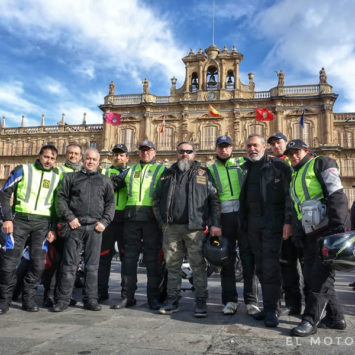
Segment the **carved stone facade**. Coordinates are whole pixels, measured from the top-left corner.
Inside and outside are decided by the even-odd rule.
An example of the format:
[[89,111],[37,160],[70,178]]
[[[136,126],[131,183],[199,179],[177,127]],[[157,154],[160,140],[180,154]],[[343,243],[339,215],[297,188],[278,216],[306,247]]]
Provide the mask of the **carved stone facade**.
[[[84,147],[95,146],[101,151],[103,164],[108,164],[110,151],[115,143],[125,143],[131,152],[135,152],[138,142],[147,138],[156,143],[158,160],[167,165],[175,161],[175,149],[178,142],[187,140],[194,142],[198,151],[197,159],[208,165],[214,158],[214,146],[216,138],[223,134],[231,136],[234,141],[235,155],[245,154],[244,146],[246,137],[255,132],[267,137],[277,131],[281,131],[289,138],[301,138],[319,154],[328,155],[337,159],[341,170],[343,184],[350,201],[355,199],[353,186],[355,181],[355,113],[333,113],[333,107],[338,95],[332,92],[332,86],[328,84],[324,67],[319,74],[318,84],[290,86],[285,85],[285,74],[281,69],[275,78],[275,86],[267,91],[255,91],[254,73],[248,73],[249,84],[242,84],[239,71],[243,56],[234,46],[230,51],[225,47],[221,50],[213,44],[204,51],[200,49],[196,54],[192,49],[183,60],[186,70],[185,80],[180,88],[176,88],[177,80],[174,76],[171,80],[170,96],[157,96],[149,92],[149,79],[143,79],[142,93],[135,95],[115,95],[116,86],[112,81],[109,86],[109,92],[100,108],[104,113],[113,112],[121,113],[121,124],[117,126],[101,122],[96,125],[86,125],[84,116],[83,125],[66,125],[63,118],[58,126],[44,126],[44,118],[40,127],[5,128],[4,118],[0,136],[0,148],[1,162],[0,179],[4,180],[10,171],[18,164],[33,161],[41,145],[50,142],[56,145],[60,152],[59,163],[64,160],[65,146],[70,142],[80,142]],[[255,108],[266,108],[275,114],[272,122],[256,122],[255,117]],[[213,117],[209,115],[209,103],[221,113],[221,117]],[[298,124],[303,111],[304,113],[304,129]],[[162,121],[165,120],[165,131],[160,133]],[[131,161],[136,161],[136,155],[132,154]]]

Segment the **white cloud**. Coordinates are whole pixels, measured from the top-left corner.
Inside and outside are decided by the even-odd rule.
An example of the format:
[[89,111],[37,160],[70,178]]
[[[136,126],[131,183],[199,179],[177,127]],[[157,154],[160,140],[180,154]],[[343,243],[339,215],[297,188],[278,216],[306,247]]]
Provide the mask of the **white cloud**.
[[94,76],[95,67],[109,67],[129,71],[131,67],[138,67],[140,72],[144,72],[148,74],[148,70],[153,67],[159,68],[168,78],[172,75],[183,75],[184,69],[180,59],[183,55],[169,29],[169,24],[167,20],[145,7],[138,0],[123,1],[109,0],[102,2],[94,0],[25,0],[21,1],[3,0],[0,4],[0,20],[15,31],[20,31],[31,40],[35,39],[62,46],[73,51],[73,56],[80,53],[89,57],[92,65],[80,64],[75,70],[80,71],[90,76]]
[[286,66],[292,76],[308,75],[317,76],[321,67],[325,67],[328,75],[328,81],[333,87],[335,92],[343,91],[345,103],[340,109],[355,111],[355,86],[353,78],[355,77],[355,32],[353,28],[353,15],[355,11],[355,2],[351,0],[345,0],[338,2],[330,0],[308,2],[308,0],[286,0],[277,2],[272,6],[258,14],[252,24],[255,31],[259,29],[260,37],[269,41],[272,45],[263,65],[264,72],[269,72],[281,67]]

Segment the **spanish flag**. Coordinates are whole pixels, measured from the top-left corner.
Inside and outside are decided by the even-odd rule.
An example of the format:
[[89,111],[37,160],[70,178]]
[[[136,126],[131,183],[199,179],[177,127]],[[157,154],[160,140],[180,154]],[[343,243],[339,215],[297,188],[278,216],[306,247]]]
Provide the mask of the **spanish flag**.
[[215,109],[210,103],[209,105],[209,114],[216,117],[221,117],[221,116],[220,112]]

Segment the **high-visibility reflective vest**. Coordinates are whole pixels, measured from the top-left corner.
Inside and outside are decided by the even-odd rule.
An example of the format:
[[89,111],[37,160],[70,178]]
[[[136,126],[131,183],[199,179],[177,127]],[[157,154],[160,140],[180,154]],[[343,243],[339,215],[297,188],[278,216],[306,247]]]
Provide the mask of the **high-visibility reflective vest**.
[[324,198],[323,191],[314,170],[314,165],[318,156],[306,162],[298,171],[293,171],[292,176],[290,187],[290,194],[294,204],[295,209],[297,213],[297,217],[300,221],[302,219],[301,208],[302,203],[307,200],[320,200]]
[[[121,211],[125,208],[127,200],[127,188],[125,187],[116,192],[115,190],[115,210],[117,211]],[[112,167],[108,168],[105,168],[101,170],[101,174],[109,177],[118,175],[122,172],[120,170]]]
[[73,172],[79,171],[79,169],[75,169],[71,167],[64,165],[60,165],[62,166],[56,167],[59,169],[60,175],[60,179],[62,180],[65,174]]
[[27,164],[22,166],[23,172],[22,180],[17,184],[15,212],[17,212],[43,216],[50,216],[50,208],[54,201],[54,192],[59,182],[61,176],[52,170],[48,171],[37,169],[34,164]]
[[215,186],[216,186],[219,199],[221,202],[221,212],[226,213],[240,210],[239,209],[239,198],[244,176],[241,166],[245,161],[244,157],[237,158],[229,158],[224,164],[218,160],[213,164],[209,168],[212,175]]
[[152,199],[154,190],[160,177],[165,169],[165,166],[157,163],[152,164],[145,164],[142,169],[141,164],[136,164],[131,167],[128,172],[125,178],[126,185],[128,188],[128,198],[126,206],[152,206]]

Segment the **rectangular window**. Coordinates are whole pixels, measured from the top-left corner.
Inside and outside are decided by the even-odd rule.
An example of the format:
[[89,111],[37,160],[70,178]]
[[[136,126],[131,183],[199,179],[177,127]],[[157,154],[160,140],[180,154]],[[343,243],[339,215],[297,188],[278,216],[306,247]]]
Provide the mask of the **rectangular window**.
[[9,177],[8,176],[10,175],[10,165],[4,165],[4,177],[5,179]]

